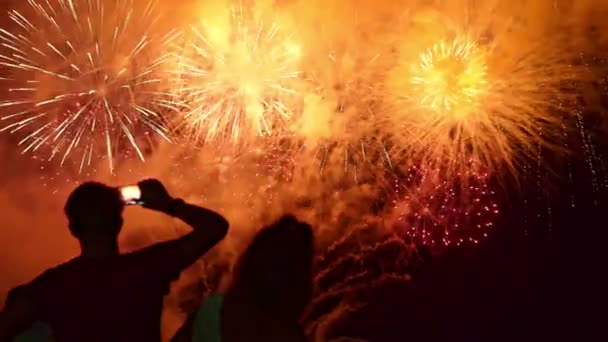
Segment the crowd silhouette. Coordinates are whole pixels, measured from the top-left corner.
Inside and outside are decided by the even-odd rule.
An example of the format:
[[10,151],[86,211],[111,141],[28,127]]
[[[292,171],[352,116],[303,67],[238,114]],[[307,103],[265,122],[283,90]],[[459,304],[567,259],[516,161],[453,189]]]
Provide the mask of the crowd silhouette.
[[[93,182],[83,183],[71,193],[65,206],[70,232],[80,242],[81,254],[74,259],[46,271],[28,284],[17,287],[10,292],[0,316],[0,341],[55,341],[59,342],[74,341],[161,341],[160,327],[163,298],[169,293],[170,283],[178,278],[181,272],[192,264],[226,236],[229,226],[227,220],[219,214],[172,197],[158,180],[144,180],[137,185],[142,196],[135,201],[145,208],[163,213],[182,220],[193,228],[191,232],[177,239],[158,243],[131,253],[121,254],[118,248],[118,238],[123,222],[122,214],[127,203],[120,189]],[[312,289],[313,235],[311,227],[291,216],[285,216],[275,223],[261,230],[240,259],[232,284],[225,294],[217,294],[206,298],[173,338],[173,342],[188,341],[307,341],[304,331],[297,322],[308,302]]]

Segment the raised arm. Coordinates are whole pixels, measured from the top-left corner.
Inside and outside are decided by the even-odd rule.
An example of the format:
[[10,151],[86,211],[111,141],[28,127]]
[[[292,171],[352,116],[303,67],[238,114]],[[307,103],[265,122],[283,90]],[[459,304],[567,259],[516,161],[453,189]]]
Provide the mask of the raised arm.
[[192,232],[179,239],[184,253],[189,255],[188,259],[192,259],[193,262],[219,242],[225,237],[228,231],[229,223],[223,216],[213,211],[197,206],[186,203],[182,200],[178,199],[172,202],[167,213],[172,216],[180,219],[189,225],[193,228]]
[[173,260],[177,261],[176,268],[184,268],[193,263],[226,236],[229,224],[225,218],[216,212],[197,206],[186,203],[182,200],[172,198],[161,183],[156,180],[145,180],[138,184],[141,190],[143,206],[148,209],[155,210],[180,219],[192,227],[193,231],[176,240],[164,242],[145,249],[140,252],[149,255],[158,255],[159,260],[164,258],[165,261]]

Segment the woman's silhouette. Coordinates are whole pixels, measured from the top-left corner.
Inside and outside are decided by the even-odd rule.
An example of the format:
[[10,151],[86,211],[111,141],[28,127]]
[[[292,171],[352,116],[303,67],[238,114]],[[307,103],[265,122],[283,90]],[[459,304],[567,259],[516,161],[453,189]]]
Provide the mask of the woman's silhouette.
[[261,230],[239,260],[232,283],[224,296],[217,295],[206,298],[197,310],[175,336],[172,342],[199,341],[211,342],[265,341],[272,342],[307,341],[303,329],[299,326],[298,321],[309,300],[312,288],[313,234],[310,226],[288,215],[272,225]]

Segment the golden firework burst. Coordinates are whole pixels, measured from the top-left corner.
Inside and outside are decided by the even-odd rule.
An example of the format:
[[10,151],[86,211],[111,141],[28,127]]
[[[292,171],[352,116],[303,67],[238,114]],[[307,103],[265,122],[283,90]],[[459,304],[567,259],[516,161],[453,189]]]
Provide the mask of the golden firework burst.
[[535,159],[539,146],[560,152],[559,137],[561,118],[572,103],[572,97],[561,90],[565,81],[579,77],[580,72],[569,63],[567,52],[562,44],[549,42],[526,36],[527,32],[513,32],[505,33],[488,41],[484,35],[469,35],[467,31],[461,31],[449,39],[437,39],[435,43],[413,55],[407,47],[402,51],[397,65],[390,71],[387,85],[390,95],[387,99],[390,108],[387,112],[387,121],[382,123],[382,129],[391,132],[390,137],[394,142],[391,153],[398,162],[405,163],[425,161],[448,169],[447,177],[455,176],[467,170],[470,159],[478,160],[490,171],[517,177],[525,160]]
[[457,117],[466,113],[470,108],[478,105],[486,92],[488,87],[487,74],[487,66],[483,50],[473,41],[464,37],[451,40],[442,40],[435,44],[420,55],[420,62],[411,66],[409,81],[413,89],[413,93],[420,105],[427,106],[436,111]]
[[176,73],[180,79],[179,92],[186,109],[180,127],[180,132],[193,142],[225,141],[233,143],[240,143],[251,137],[272,135],[292,117],[295,98],[298,92],[293,88],[299,77],[300,45],[289,35],[284,33],[277,23],[264,21],[255,17],[242,7],[232,7],[228,18],[224,21],[209,23],[203,21],[202,25],[192,27],[192,38],[183,48]]

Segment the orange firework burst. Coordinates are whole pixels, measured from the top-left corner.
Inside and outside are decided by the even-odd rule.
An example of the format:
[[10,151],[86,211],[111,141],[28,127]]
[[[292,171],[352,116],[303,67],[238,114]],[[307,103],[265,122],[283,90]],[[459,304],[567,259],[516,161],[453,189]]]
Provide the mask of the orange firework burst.
[[182,123],[178,128],[187,138],[196,143],[201,143],[218,140],[240,143],[249,138],[257,136],[269,136],[282,129],[293,116],[297,101],[296,83],[299,77],[300,46],[290,37],[283,32],[277,23],[267,22],[260,17],[251,13],[241,5],[230,7],[230,13],[223,21],[216,18],[202,21],[202,25],[191,27],[192,36],[184,46],[178,61],[179,91],[185,110]]
[[11,10],[9,15],[15,30],[1,30],[0,34],[5,52],[0,56],[2,65],[11,73],[4,81],[8,88],[0,105],[5,111],[1,120],[7,122],[2,131],[25,132],[25,136],[20,142],[24,152],[37,152],[50,147],[50,159],[60,155],[62,165],[72,153],[80,153],[80,170],[91,162],[97,152],[104,151],[112,170],[114,155],[123,153],[129,145],[143,161],[144,153],[139,145],[149,132],[168,138],[158,110],[172,106],[158,89],[162,82],[161,67],[169,55],[161,52],[172,38],[172,34],[158,36],[148,30],[158,19],[154,13],[154,2],[148,2],[140,13],[131,1],[56,0],[40,2],[32,0],[24,11]]
[[[482,23],[470,22],[463,27],[449,28],[438,34],[421,35],[424,39],[403,48],[396,67],[388,74],[388,102],[390,106],[388,124],[381,128],[389,132],[395,143],[392,152],[396,160],[414,162],[425,160],[443,166],[447,165],[451,171],[445,177],[464,171],[470,158],[478,160],[491,170],[501,170],[516,176],[520,173],[523,159],[536,157],[539,146],[560,150],[559,140],[563,117],[573,105],[573,94],[564,91],[564,85],[581,77],[581,71],[571,65],[572,55],[561,36],[554,33],[550,40],[536,30],[527,31],[525,25],[500,29]],[[438,32],[433,28],[417,27],[422,32]],[[496,22],[501,22],[498,12]]]

